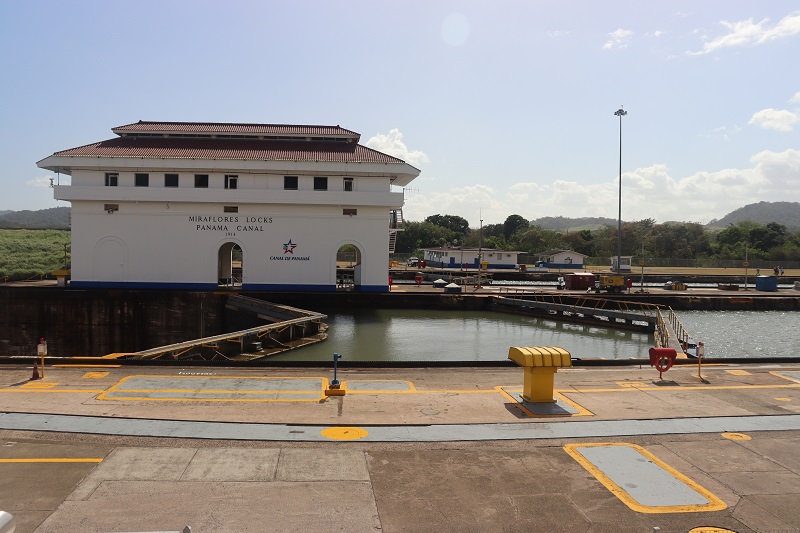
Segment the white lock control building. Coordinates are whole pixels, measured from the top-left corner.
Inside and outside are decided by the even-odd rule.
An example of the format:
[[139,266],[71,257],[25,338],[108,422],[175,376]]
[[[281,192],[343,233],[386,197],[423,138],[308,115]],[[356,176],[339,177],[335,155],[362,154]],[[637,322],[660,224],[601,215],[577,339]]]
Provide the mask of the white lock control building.
[[403,188],[419,175],[419,170],[399,159],[361,145],[359,134],[337,126],[142,121],[111,129],[118,137],[61,151],[38,162],[39,167],[71,177],[71,185],[55,185],[55,199],[71,202],[72,254],[71,287],[216,289],[223,286],[254,290],[329,291],[337,288],[337,252],[347,244],[354,253],[352,282],[357,291],[388,292],[388,257],[395,233],[402,224]]

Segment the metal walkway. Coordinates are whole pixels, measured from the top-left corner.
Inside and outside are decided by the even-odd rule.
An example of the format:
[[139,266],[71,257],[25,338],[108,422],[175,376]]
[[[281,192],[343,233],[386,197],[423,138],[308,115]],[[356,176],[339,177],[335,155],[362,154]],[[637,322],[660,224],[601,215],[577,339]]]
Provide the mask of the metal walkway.
[[146,437],[268,441],[297,441],[320,442],[342,439],[324,435],[332,429],[340,433],[348,432],[360,441],[369,442],[441,442],[616,437],[628,436],[735,432],[800,430],[800,415],[767,415],[732,417],[727,416],[699,418],[550,422],[482,424],[380,426],[343,427],[337,426],[186,421],[0,412],[0,430],[39,431]]
[[[326,338],[320,323],[327,315],[311,311],[304,310],[239,295],[229,296],[226,307],[230,309],[243,310],[255,314],[259,319],[267,321],[268,323],[244,330],[185,341],[132,353],[112,354],[104,358],[125,358],[156,359],[162,357],[178,359],[198,348],[209,348],[221,354],[220,345],[227,343],[239,343],[239,353],[247,353],[246,344],[266,338],[280,346],[276,349],[272,349],[258,354],[259,358]],[[311,334],[292,335],[296,327],[303,330],[312,323],[316,326]],[[288,342],[282,342],[270,336],[274,333],[282,333],[288,329],[290,333]]]
[[526,293],[516,296],[509,292],[507,296],[498,295],[494,300],[499,307],[540,311],[557,317],[566,320],[594,321],[609,327],[637,326],[650,332],[655,331],[659,318],[659,305],[612,299],[578,297],[569,301],[557,295],[543,295]]
[[666,319],[660,308],[658,311],[658,320],[655,333],[656,343],[658,347],[674,348],[678,357],[687,357],[684,352],[685,344],[689,338],[689,334],[683,327],[677,316],[671,308],[668,308],[666,312],[667,316]]

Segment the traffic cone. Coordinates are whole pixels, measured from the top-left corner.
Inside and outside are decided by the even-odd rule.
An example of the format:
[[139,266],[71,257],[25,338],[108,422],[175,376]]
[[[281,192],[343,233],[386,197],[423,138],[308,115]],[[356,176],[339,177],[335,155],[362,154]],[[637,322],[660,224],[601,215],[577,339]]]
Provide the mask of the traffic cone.
[[38,360],[34,359],[33,371],[32,375],[31,380],[36,380],[41,379],[38,370],[37,361]]

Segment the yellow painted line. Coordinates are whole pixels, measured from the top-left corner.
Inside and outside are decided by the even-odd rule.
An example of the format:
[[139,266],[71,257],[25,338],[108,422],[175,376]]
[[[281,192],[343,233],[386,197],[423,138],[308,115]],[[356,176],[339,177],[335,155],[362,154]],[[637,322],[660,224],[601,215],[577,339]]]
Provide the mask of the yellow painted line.
[[442,389],[420,390],[419,389],[413,392],[423,394],[428,393],[443,394],[447,393],[470,394],[481,394],[494,393],[497,391],[494,389],[468,389],[464,390],[454,389],[451,390],[447,389]]
[[631,387],[636,388],[647,387],[647,384],[643,382],[615,382],[621,387]]
[[686,392],[704,390],[729,390],[752,389],[789,389],[800,388],[800,381],[796,384],[784,385],[777,384],[771,385],[736,385],[714,386],[695,386],[691,385],[676,387],[667,387],[651,386],[639,388],[626,387],[603,389],[572,389],[568,392],[585,393],[606,393],[633,392],[646,390],[649,391],[677,391]]
[[317,403],[321,400],[326,398],[323,391],[319,396],[310,398],[222,398],[218,397],[204,398],[163,398],[141,397],[130,396],[114,398],[110,397],[97,398],[98,400],[113,401],[149,401],[172,402],[313,402]]
[[795,383],[800,383],[800,380],[793,378],[792,377],[783,375],[780,372],[782,371],[770,371],[769,373],[774,375],[780,378],[791,381]]
[[86,372],[83,376],[83,378],[94,379],[102,378],[107,376],[111,373],[107,372]]
[[464,390],[454,389],[450,390],[446,389],[424,390],[415,389],[413,390],[348,390],[348,394],[429,394],[445,394],[449,393],[466,394],[493,394],[497,391],[494,389],[472,389]]
[[27,383],[20,386],[21,388],[40,389],[48,389],[56,387],[59,384],[56,382],[50,382],[32,381]]
[[788,402],[793,400],[792,399],[787,397],[776,397],[775,400],[780,401],[784,401]]
[[[643,447],[628,443],[585,443],[581,444],[567,444],[562,448],[588,471],[611,492],[632,510],[643,513],[668,513],[714,511],[726,509],[727,505],[720,499],[703,487],[659,459]],[[609,478],[606,474],[580,453],[576,448],[597,446],[623,446],[632,448],[656,465],[697,492],[710,503],[694,505],[660,506],[656,507],[643,505],[638,502],[626,491]]]
[[359,392],[416,392],[416,388],[412,381],[404,380],[391,380],[387,379],[385,380],[351,380],[343,381],[342,384],[349,383],[404,383],[408,386],[407,390],[400,389],[398,390],[374,389],[362,389],[359,391],[347,391],[352,393]]
[[[97,400],[114,401],[150,401],[173,402],[318,402],[326,397],[323,392],[329,386],[327,378],[321,377],[247,376],[210,376],[132,375],[125,377],[106,390],[100,391]],[[321,388],[298,390],[238,390],[216,389],[128,389],[120,388],[127,380],[139,377],[150,378],[185,379],[296,379],[321,380]],[[240,394],[269,395],[267,394],[317,394],[310,398],[185,398],[156,398],[145,396],[122,396],[128,393],[152,394],[157,393],[187,393]],[[118,393],[120,397],[112,397],[108,395]]]
[[711,526],[699,526],[701,527],[696,527],[689,530],[688,533],[736,533],[735,531],[724,528],[717,527]]
[[734,369],[730,370],[725,370],[725,373],[726,372],[733,375],[744,376],[752,375],[751,373],[745,370],[739,369]]
[[0,389],[0,392],[29,393],[92,393],[97,394],[105,392],[105,390],[81,389],[44,389],[26,388],[19,387],[17,388],[10,388]]
[[53,364],[52,367],[71,368],[119,368],[123,365],[101,364],[79,364]]
[[103,461],[103,458],[0,458],[0,463],[99,463]]
[[[519,408],[528,415],[532,417],[541,417],[543,418],[562,417],[594,416],[594,413],[576,403],[557,391],[554,391],[554,398],[557,397],[563,402],[569,405],[579,412],[578,413],[556,414],[538,414],[534,413],[525,407],[523,403],[517,398],[508,393],[504,388],[516,390],[516,387],[510,386],[498,386],[495,390],[505,397],[516,403]],[[520,394],[524,387],[520,386],[518,387]]]
[[752,439],[751,437],[745,434],[739,433],[733,433],[728,432],[720,434],[722,437],[730,440],[739,441],[747,441]]
[[321,434],[327,438],[334,440],[356,440],[368,436],[368,431],[362,428],[354,427],[330,427],[322,430]]
[[274,389],[265,390],[265,389],[256,390],[240,389],[148,389],[119,389],[112,391],[116,393],[197,393],[220,394],[251,394],[258,395],[281,394],[310,394],[317,391],[316,387],[315,389],[302,389],[296,390]]

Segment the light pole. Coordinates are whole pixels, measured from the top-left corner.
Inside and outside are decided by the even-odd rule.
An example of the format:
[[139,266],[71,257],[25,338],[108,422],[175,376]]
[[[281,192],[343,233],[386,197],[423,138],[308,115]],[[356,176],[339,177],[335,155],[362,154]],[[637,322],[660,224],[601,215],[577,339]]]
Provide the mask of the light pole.
[[622,183],[621,179],[622,165],[622,117],[628,114],[621,106],[620,109],[615,112],[614,115],[619,117],[619,193],[618,216],[617,256],[617,264],[616,262],[617,272],[621,272],[621,205]]
[[477,273],[477,287],[480,287],[480,282],[482,271],[481,267],[482,257],[482,215],[478,215],[480,216],[479,240],[478,263],[477,268],[478,266]]

